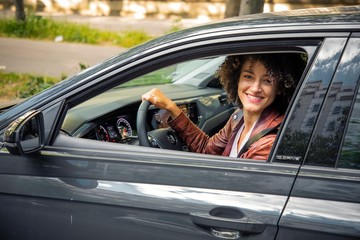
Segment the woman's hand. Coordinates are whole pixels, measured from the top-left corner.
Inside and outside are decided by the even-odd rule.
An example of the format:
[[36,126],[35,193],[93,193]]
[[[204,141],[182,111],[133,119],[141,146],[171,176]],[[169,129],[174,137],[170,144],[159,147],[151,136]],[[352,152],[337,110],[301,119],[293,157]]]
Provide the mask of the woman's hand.
[[170,113],[172,118],[174,118],[178,116],[181,112],[181,111],[174,102],[163,93],[162,92],[162,91],[156,88],[155,88],[142,95],[142,99],[150,102],[155,106],[158,108],[168,110]]

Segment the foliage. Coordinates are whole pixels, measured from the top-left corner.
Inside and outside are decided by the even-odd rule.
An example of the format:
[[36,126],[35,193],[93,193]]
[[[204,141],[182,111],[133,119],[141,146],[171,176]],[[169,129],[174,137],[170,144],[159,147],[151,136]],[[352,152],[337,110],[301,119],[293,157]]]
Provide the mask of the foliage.
[[[143,31],[125,31],[119,32],[103,31],[91,28],[87,25],[67,22],[60,22],[47,18],[28,13],[25,21],[16,21],[16,19],[0,19],[0,37],[12,37],[54,41],[56,39],[60,39],[65,42],[69,42],[104,45],[112,45],[129,48],[154,38]],[[6,73],[0,71],[0,101],[6,101],[29,97],[49,87],[55,83],[67,77],[62,75],[60,79],[44,76],[40,76],[29,74]],[[182,28],[180,19],[175,21],[173,27],[169,32],[177,31]],[[144,84],[153,80],[145,79],[139,79],[127,85],[133,85]],[[88,66],[79,62],[80,70],[85,70]],[[164,79],[163,82],[169,81],[168,79]]]
[[[13,100],[20,98],[26,98],[36,94],[42,91],[56,83],[66,78],[66,75],[61,76],[61,79],[56,78],[52,77],[35,75],[29,74],[7,73],[0,71],[0,102],[3,102]],[[150,73],[137,78],[120,86],[125,87],[141,85],[148,85],[155,84],[168,83],[172,80],[168,77],[174,70],[174,66],[170,66]],[[83,63],[79,63],[80,71],[85,69],[89,66]]]
[[284,134],[284,138],[282,141],[282,145],[278,153],[280,155],[295,156],[299,156],[299,154],[306,151],[306,149],[310,136],[310,134],[299,130],[293,131],[289,129],[287,129],[285,136]]
[[50,77],[40,76],[29,74],[7,73],[0,71],[0,97],[1,95],[0,101],[5,101],[14,100],[18,98],[26,98],[31,96],[47,88],[60,81],[61,79]]
[[360,169],[360,151],[358,150],[358,146],[353,147],[355,148],[346,149],[341,152],[341,157],[338,165],[336,166],[340,168],[345,168]]
[[17,94],[19,98],[25,98],[30,97],[36,94],[37,93],[42,91],[48,88],[57,82],[53,79],[48,77],[38,76],[29,76],[29,78],[25,83],[25,85],[22,85],[19,89],[18,93]]
[[29,14],[26,21],[17,21],[14,19],[0,19],[0,36],[5,37],[14,37],[35,39],[48,40],[53,40],[61,35],[62,40],[66,42],[71,42],[93,44],[114,45],[129,48],[147,41],[154,38],[143,31],[130,31],[118,32],[104,31],[90,28],[88,25],[65,22],[58,22],[54,20]]
[[[84,70],[89,67],[87,64],[83,63],[79,63],[79,66],[81,71]],[[65,76],[63,79],[66,78]]]

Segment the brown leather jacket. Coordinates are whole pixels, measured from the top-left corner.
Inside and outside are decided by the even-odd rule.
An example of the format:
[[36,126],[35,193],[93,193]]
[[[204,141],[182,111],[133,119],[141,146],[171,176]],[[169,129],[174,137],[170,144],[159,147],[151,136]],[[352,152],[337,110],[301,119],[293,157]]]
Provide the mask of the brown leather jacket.
[[[242,111],[239,109],[234,112],[226,124],[218,133],[211,137],[207,135],[201,130],[182,113],[174,119],[168,121],[168,123],[172,129],[176,131],[179,136],[187,145],[192,152],[202,153],[226,156],[229,156],[233,142],[239,129],[243,123]],[[249,146],[248,150],[241,155],[240,158],[263,160],[267,160],[277,134],[268,134],[255,142]],[[250,138],[254,135],[267,128],[271,128],[276,126],[283,121],[284,115],[279,114],[277,111],[270,107],[267,107],[262,114],[260,118],[257,122],[251,134]]]

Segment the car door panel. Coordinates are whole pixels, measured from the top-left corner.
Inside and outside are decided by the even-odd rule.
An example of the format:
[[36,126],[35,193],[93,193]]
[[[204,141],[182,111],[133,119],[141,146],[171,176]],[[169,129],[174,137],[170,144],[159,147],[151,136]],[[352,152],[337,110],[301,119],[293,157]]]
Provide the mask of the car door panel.
[[[132,239],[143,239],[150,235],[156,239],[169,239],[169,235],[176,239],[218,239],[210,234],[209,226],[200,226],[192,221],[190,214],[209,214],[213,209],[220,208],[231,215],[233,211],[241,212],[248,220],[266,225],[265,229],[260,233],[243,235],[244,239],[264,239],[275,238],[276,226],[299,166],[286,166],[261,162],[243,161],[205,155],[157,150],[167,155],[145,151],[150,149],[139,147],[144,152],[125,151],[123,145],[97,142],[91,140],[77,139],[78,143],[86,141],[98,144],[96,149],[79,150],[71,137],[61,136],[66,139],[71,139],[72,148],[60,148],[52,147],[26,160],[26,165],[21,157],[15,157],[9,161],[20,162],[5,170],[9,175],[0,174],[1,203],[11,201],[9,196],[16,196],[17,207],[11,210],[18,217],[20,208],[25,218],[38,218],[37,222],[23,222],[23,228],[32,230],[34,235],[41,236],[47,232],[58,232],[52,239],[75,238],[82,228],[87,229],[89,239],[94,239],[97,232],[108,231],[108,239],[114,239],[120,234]],[[52,230],[50,223],[46,229],[39,227],[53,218],[58,219],[58,227],[64,229],[62,233]],[[1,234],[6,237],[14,234],[19,239],[25,236],[27,231],[14,233],[5,231]],[[1,221],[1,226],[12,226],[17,219],[11,217]],[[103,146],[112,150],[103,150]],[[231,216],[226,220],[232,222]]]
[[308,236],[314,239],[359,239],[360,235],[360,225],[358,221],[360,218],[360,191],[359,187],[360,181],[360,174],[355,171],[347,170],[320,169],[312,167],[302,167],[298,177],[291,197],[282,216],[280,223],[281,227],[277,239],[303,239]]
[[359,71],[360,39],[357,34],[352,36],[348,41],[345,49],[333,78],[323,106],[319,110],[320,114],[315,123],[316,124],[307,153],[304,164],[301,168],[283,215],[279,223],[280,227],[277,239],[303,239],[309,237],[320,239],[360,239],[360,226],[359,222],[360,216],[360,171],[351,169],[344,169],[338,164],[340,154],[339,150],[344,141],[344,135],[351,111],[358,111],[352,107],[356,101],[356,95],[359,88],[360,73]]

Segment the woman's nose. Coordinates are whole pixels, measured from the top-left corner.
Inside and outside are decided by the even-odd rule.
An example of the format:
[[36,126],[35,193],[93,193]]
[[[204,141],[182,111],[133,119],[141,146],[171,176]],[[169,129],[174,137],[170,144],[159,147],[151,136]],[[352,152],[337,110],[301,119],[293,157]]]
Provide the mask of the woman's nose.
[[257,79],[256,80],[252,82],[250,89],[255,92],[260,92],[261,90],[261,81]]

